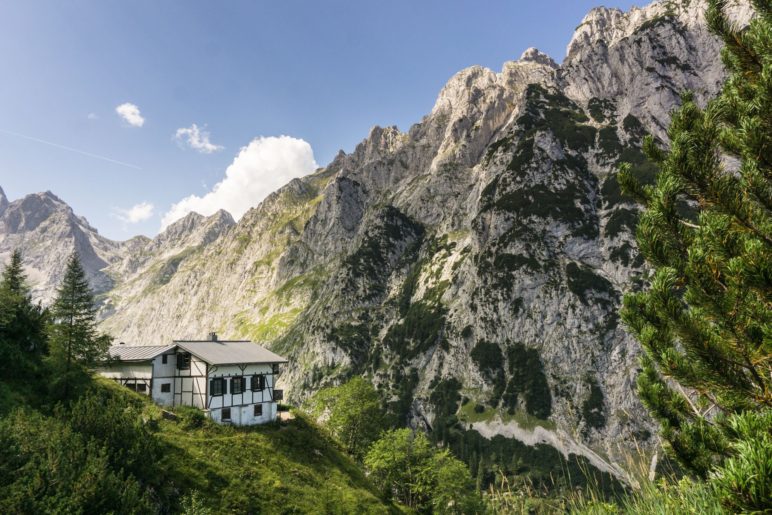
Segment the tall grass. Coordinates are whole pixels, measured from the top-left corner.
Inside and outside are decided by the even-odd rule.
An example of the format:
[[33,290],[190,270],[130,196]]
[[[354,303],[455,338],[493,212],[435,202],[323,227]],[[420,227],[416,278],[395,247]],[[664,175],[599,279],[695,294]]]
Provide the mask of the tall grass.
[[[490,486],[484,497],[487,511],[496,514],[558,514],[573,513],[591,515],[625,514],[666,515],[685,513],[694,513],[710,515],[727,513],[722,507],[715,487],[709,483],[697,481],[687,478],[678,478],[676,473],[669,469],[662,472],[660,477],[655,478],[656,459],[635,444],[634,450],[626,455],[624,468],[628,473],[628,490],[611,498],[605,493],[596,476],[586,466],[581,468],[587,485],[583,488],[564,489],[556,492],[547,487],[538,488],[528,479],[509,478],[500,470],[495,485]],[[564,483],[571,484],[570,471],[565,470]]]

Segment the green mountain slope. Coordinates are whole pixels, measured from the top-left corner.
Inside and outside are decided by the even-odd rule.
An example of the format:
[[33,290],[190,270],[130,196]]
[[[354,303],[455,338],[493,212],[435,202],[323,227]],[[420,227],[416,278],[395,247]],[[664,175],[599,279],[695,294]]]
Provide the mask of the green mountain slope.
[[301,415],[290,421],[257,427],[241,428],[214,425],[196,410],[182,409],[172,418],[144,397],[105,380],[97,379],[79,400],[69,407],[45,405],[19,385],[0,384],[0,512],[101,512],[104,507],[118,512],[273,513],[399,513],[399,508],[384,503],[358,466],[312,422]]

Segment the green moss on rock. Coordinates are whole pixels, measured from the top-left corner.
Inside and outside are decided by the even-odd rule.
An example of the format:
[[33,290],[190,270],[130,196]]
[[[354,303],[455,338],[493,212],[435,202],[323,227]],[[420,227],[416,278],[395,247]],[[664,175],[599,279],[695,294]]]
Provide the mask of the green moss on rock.
[[621,207],[613,211],[604,228],[604,237],[609,238],[614,238],[626,230],[632,234],[634,234],[638,219],[638,211]]
[[606,424],[605,406],[603,392],[597,380],[594,376],[586,376],[585,381],[590,392],[582,405],[582,414],[586,423],[585,434],[589,428],[598,429],[603,428]]
[[[588,267],[571,262],[566,267],[566,273],[569,290],[577,296],[583,304],[590,305],[595,302],[600,303],[608,307],[612,304],[613,300],[617,298],[618,294],[611,283]],[[605,294],[606,297],[596,295],[596,293]]]
[[519,342],[514,342],[507,346],[507,359],[510,378],[503,397],[505,406],[513,413],[517,406],[518,400],[522,395],[526,412],[540,419],[546,419],[551,415],[552,399],[541,359],[537,350],[530,348]]
[[616,113],[616,105],[614,101],[610,99],[602,99],[594,97],[590,99],[588,106],[588,111],[590,115],[596,122],[601,123],[605,122],[608,119],[613,119]]
[[471,352],[471,357],[486,380],[493,384],[493,390],[490,401],[490,405],[494,407],[498,405],[505,388],[506,380],[504,372],[504,364],[503,355],[498,344],[487,341],[479,341]]

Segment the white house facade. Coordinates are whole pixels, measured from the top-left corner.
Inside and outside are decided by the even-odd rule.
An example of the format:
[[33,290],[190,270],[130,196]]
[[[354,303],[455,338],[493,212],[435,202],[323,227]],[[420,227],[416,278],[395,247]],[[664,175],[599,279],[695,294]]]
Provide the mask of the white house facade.
[[97,372],[135,391],[149,396],[158,404],[164,406],[191,406],[203,409],[215,422],[238,425],[260,424],[275,420],[277,415],[277,403],[283,399],[283,391],[275,388],[279,367],[288,361],[250,341],[219,340],[213,332],[207,340],[191,341],[175,341],[169,346],[134,346],[122,344],[109,347],[110,358]]

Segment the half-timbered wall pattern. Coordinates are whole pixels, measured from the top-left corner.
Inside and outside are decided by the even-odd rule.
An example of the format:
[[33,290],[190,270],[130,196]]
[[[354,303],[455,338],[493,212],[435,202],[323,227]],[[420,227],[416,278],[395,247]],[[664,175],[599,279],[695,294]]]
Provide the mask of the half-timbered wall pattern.
[[159,354],[153,356],[153,351],[143,351],[141,359],[123,361],[115,360],[108,362],[99,370],[100,374],[134,390],[152,397],[159,405],[172,407],[181,405],[194,406],[205,410],[215,422],[246,425],[268,422],[275,419],[277,414],[277,401],[281,400],[281,391],[275,388],[280,365],[274,363],[253,363],[213,365],[178,346],[171,346],[167,348],[158,347]]

